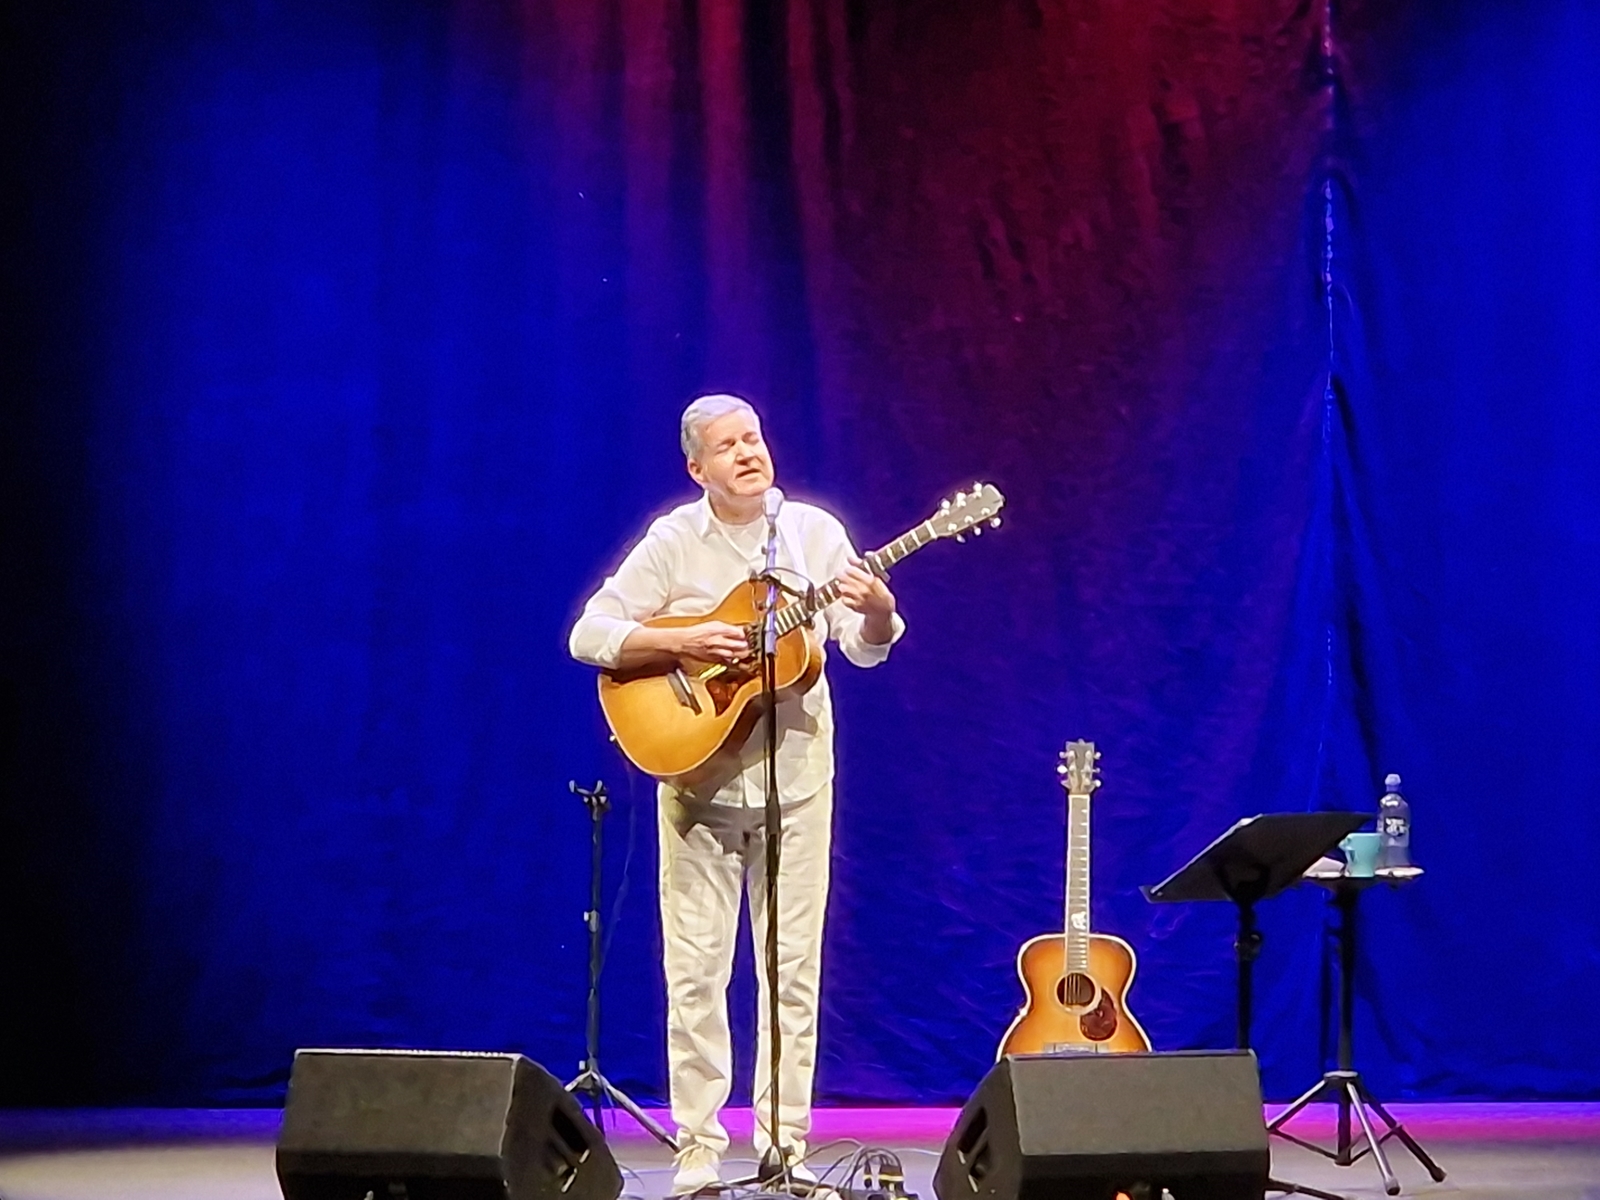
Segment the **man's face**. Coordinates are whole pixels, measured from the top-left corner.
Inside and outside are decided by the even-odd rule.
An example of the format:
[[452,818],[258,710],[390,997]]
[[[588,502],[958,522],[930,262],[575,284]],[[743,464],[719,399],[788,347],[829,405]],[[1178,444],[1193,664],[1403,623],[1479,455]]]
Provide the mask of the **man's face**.
[[758,420],[748,411],[735,411],[716,418],[702,426],[700,433],[700,458],[688,462],[689,474],[715,498],[731,502],[734,507],[746,507],[739,502],[762,496],[773,483],[774,470],[769,450],[764,440]]

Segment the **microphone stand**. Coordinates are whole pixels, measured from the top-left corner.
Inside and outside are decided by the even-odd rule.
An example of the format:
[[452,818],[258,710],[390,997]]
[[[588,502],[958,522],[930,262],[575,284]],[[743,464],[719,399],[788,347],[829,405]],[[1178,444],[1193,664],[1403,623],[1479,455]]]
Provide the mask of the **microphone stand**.
[[[780,1093],[779,1074],[782,1059],[779,993],[779,887],[781,816],[776,767],[777,739],[777,614],[779,599],[779,585],[776,572],[777,540],[777,517],[782,497],[775,503],[763,504],[768,524],[763,577],[766,586],[762,617],[761,653],[760,657],[765,735],[765,901],[767,921],[765,953],[768,994],[769,1046],[769,1121],[770,1151],[777,1160],[775,1178],[786,1184],[792,1182],[786,1149],[779,1144]],[[766,1155],[758,1171],[766,1175]]]
[[593,788],[585,788],[569,780],[569,790],[583,800],[591,819],[591,886],[589,908],[583,915],[588,934],[588,989],[585,1035],[585,1056],[578,1075],[565,1085],[566,1091],[588,1099],[594,1126],[603,1132],[603,1103],[608,1100],[629,1114],[650,1135],[670,1148],[677,1148],[674,1138],[628,1095],[609,1081],[601,1071],[599,1056],[600,1020],[600,995],[603,942],[601,911],[602,897],[602,821],[611,804],[604,782],[597,782]]
[[780,1191],[794,1196],[809,1196],[817,1189],[794,1178],[788,1149],[779,1142],[780,1094],[779,1078],[782,1056],[779,993],[779,893],[778,878],[781,862],[781,815],[776,766],[777,740],[777,616],[780,593],[784,590],[777,573],[777,515],[782,502],[781,492],[775,498],[769,493],[762,506],[767,523],[764,569],[757,579],[765,588],[761,601],[761,630],[757,649],[762,682],[765,782],[765,883],[764,892],[767,921],[765,945],[765,971],[768,995],[769,1057],[768,1125],[771,1147],[762,1157],[755,1178],[735,1182],[735,1188],[753,1186],[764,1192]]

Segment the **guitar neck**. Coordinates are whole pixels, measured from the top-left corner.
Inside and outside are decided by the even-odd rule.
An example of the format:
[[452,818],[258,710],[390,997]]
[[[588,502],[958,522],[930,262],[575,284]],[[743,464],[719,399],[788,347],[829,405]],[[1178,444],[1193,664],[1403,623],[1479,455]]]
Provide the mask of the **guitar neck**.
[[[837,600],[841,593],[839,580],[831,580],[803,599],[780,610],[776,617],[777,632],[780,637],[807,623],[817,614]],[[879,549],[864,556],[869,565],[877,570],[886,570],[916,551],[938,539],[932,521],[925,521]]]
[[1067,971],[1087,971],[1089,963],[1090,921],[1090,795],[1069,793],[1067,815],[1066,892],[1064,933]]

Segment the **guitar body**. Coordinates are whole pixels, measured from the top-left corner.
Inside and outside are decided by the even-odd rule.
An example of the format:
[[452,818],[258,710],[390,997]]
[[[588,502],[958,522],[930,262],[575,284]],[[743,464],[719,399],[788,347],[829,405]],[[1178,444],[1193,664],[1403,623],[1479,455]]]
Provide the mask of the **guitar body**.
[[1148,1036],[1126,1007],[1126,997],[1136,969],[1136,957],[1130,944],[1112,935],[1089,934],[1087,971],[1066,971],[1066,938],[1060,934],[1047,934],[1030,939],[1018,952],[1017,971],[1025,992],[1025,1003],[1003,1038],[998,1057],[1010,1054],[1132,1052],[1152,1050]]
[[[686,659],[673,670],[656,666],[632,672],[601,672],[598,699],[621,749],[644,772],[676,786],[690,787],[732,770],[744,743],[762,715],[762,682],[758,657],[730,666]],[[803,693],[815,684],[821,673],[821,651],[809,627],[803,624],[778,638],[775,677],[779,693]],[[757,623],[766,585],[753,581],[737,585],[712,612],[703,615],[660,617],[643,622],[653,628],[683,627],[713,620],[741,626]]]

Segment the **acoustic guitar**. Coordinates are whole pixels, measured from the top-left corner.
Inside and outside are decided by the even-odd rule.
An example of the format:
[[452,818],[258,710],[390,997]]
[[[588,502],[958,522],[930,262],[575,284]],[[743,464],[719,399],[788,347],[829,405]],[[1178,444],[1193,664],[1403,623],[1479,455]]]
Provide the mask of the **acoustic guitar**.
[[1025,942],[1018,955],[1017,970],[1025,992],[1025,1002],[1003,1038],[996,1059],[1009,1054],[1092,1053],[1150,1051],[1150,1041],[1125,1004],[1136,966],[1133,947],[1118,937],[1090,932],[1090,799],[1099,782],[1096,751],[1092,742],[1068,741],[1057,770],[1068,797],[1065,927],[1063,933],[1042,935]]
[[[687,659],[628,672],[602,672],[599,681],[599,701],[620,748],[643,772],[679,786],[691,786],[720,774],[735,758],[763,712],[759,650],[766,584],[754,579],[736,586],[713,611],[701,615],[661,617],[643,622],[650,627],[683,627],[714,619],[742,627],[751,655],[731,665]],[[800,596],[784,596],[775,617],[778,637],[774,664],[778,695],[802,693],[814,685],[821,672],[820,646],[810,622],[841,595],[836,579]],[[885,546],[863,557],[871,569],[881,573],[931,542],[997,526],[1005,498],[990,484],[975,485],[944,500],[932,516]]]

